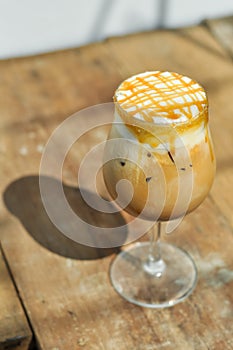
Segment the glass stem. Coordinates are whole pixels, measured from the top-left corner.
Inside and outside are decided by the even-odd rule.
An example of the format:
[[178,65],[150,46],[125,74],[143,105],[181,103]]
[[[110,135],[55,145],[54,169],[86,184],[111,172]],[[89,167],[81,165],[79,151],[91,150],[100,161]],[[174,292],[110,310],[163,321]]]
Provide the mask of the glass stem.
[[161,247],[160,243],[161,233],[161,226],[162,226],[161,222],[158,222],[157,225],[153,226],[149,233],[150,235],[150,242],[148,256],[146,261],[144,264],[144,270],[148,273],[157,277],[161,277],[166,267],[165,263],[162,258],[161,255]]
[[149,233],[150,237],[149,255],[148,258],[152,261],[159,261],[161,258],[161,250],[160,246],[161,232],[161,222],[158,222],[156,226],[156,223],[151,229]]

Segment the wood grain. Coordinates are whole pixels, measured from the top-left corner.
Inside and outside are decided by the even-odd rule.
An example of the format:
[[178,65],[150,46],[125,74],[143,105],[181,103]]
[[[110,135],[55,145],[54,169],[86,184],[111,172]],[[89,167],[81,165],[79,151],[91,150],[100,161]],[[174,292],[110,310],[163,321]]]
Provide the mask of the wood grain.
[[25,350],[29,348],[32,339],[32,335],[23,309],[21,305],[17,294],[7,268],[0,247],[0,314],[0,350],[11,349]]
[[[0,86],[0,109],[1,113],[0,140],[0,165],[3,170],[0,187],[3,194],[0,213],[3,224],[0,235],[4,252],[32,326],[40,350],[110,349],[115,350],[128,349],[137,350],[171,349],[204,350],[229,350],[233,348],[232,337],[233,330],[232,323],[233,310],[232,289],[233,285],[232,234],[233,227],[232,208],[232,176],[233,158],[232,119],[233,110],[230,98],[233,92],[233,66],[228,54],[215,40],[205,27],[201,26],[181,30],[152,32],[110,39],[104,42],[77,49],[40,56],[0,62],[0,75],[4,81]],[[89,105],[111,101],[114,90],[122,79],[141,71],[158,69],[176,71],[198,80],[208,91],[210,106],[211,128],[215,145],[218,167],[215,182],[210,195],[200,207],[185,219],[175,233],[165,239],[184,248],[194,257],[199,269],[199,283],[194,293],[187,301],[172,308],[159,311],[140,308],[123,301],[111,287],[108,273],[110,263],[116,252],[112,250],[88,248],[72,242],[61,234],[52,224],[43,208],[38,185],[39,164],[43,147],[54,128],[73,112]],[[82,146],[71,151],[66,160],[63,173],[67,198],[79,212],[82,205],[76,186],[77,170],[83,155],[87,152],[89,146],[106,139],[106,128],[96,133],[90,133]],[[119,215],[113,218],[99,217],[83,208],[82,213],[99,225],[108,222],[115,223],[126,219]]]
[[213,35],[214,35],[219,42],[227,51],[232,58],[233,58],[233,16],[222,18],[217,19],[207,20],[205,22],[208,27]]

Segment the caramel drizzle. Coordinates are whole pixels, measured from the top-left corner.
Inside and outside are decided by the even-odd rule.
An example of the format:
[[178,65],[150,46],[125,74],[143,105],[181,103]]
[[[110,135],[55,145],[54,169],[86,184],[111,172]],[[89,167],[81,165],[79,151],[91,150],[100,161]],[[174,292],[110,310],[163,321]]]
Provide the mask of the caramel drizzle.
[[[124,98],[118,101],[125,110],[127,110],[134,106],[134,111],[127,111],[129,114],[134,115],[139,112],[146,121],[152,122],[155,111],[158,115],[175,120],[179,118],[181,115],[185,115],[189,119],[193,118],[191,107],[195,105],[200,113],[203,109],[203,105],[207,103],[206,98],[202,97],[202,100],[198,99],[198,93],[204,92],[203,88],[194,81],[190,79],[189,82],[184,81],[182,76],[176,73],[173,73],[169,76],[163,76],[161,71],[156,73],[145,76],[145,78],[138,76],[137,75],[133,81],[124,81],[117,91],[123,94]],[[153,76],[158,80],[150,82],[144,79]],[[183,103],[178,103],[173,99],[182,97]],[[125,91],[129,91],[132,93],[128,96],[122,93]],[[158,84],[163,84],[165,87],[157,87]],[[173,111],[178,109],[180,110],[180,114]],[[190,101],[186,100],[186,96],[189,96]],[[179,81],[179,83],[174,83],[175,79]],[[160,105],[161,102],[166,103],[166,105]],[[193,88],[195,84],[197,87]],[[143,87],[140,90],[139,87]]]

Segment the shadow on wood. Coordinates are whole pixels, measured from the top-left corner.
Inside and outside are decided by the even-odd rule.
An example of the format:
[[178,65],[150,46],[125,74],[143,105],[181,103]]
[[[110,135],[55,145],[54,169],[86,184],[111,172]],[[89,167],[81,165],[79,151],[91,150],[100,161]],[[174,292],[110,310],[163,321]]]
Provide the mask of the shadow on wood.
[[[8,186],[4,193],[4,202],[9,211],[15,215],[21,222],[27,231],[36,241],[49,250],[59,255],[75,259],[96,259],[104,257],[117,252],[118,248],[95,248],[77,243],[67,237],[58,230],[51,221],[43,205],[40,192],[39,183],[39,176],[27,176],[16,180]],[[64,193],[70,206],[79,218],[91,225],[98,227],[117,227],[125,225],[126,223],[123,217],[119,212],[111,214],[101,212],[89,207],[83,199],[79,189],[72,187],[63,184]],[[43,176],[43,181],[46,181],[48,186],[56,186],[57,179]],[[123,229],[121,236],[122,245],[127,237],[127,230]],[[93,197],[93,201],[99,199],[94,193],[90,193],[85,190],[89,197]],[[109,209],[112,205],[109,201]],[[77,232],[81,228],[77,227]],[[55,207],[58,204],[54,203]]]
[[[194,33],[189,30],[177,29],[173,31],[173,34],[180,37],[189,42],[192,42],[195,46],[196,44],[197,49],[201,49],[206,51],[207,53],[215,55],[217,57],[222,60],[229,61],[229,57],[226,53],[219,49],[219,50],[210,43],[206,42],[201,36],[199,37],[193,35],[193,34]],[[201,54],[201,51],[198,53]]]

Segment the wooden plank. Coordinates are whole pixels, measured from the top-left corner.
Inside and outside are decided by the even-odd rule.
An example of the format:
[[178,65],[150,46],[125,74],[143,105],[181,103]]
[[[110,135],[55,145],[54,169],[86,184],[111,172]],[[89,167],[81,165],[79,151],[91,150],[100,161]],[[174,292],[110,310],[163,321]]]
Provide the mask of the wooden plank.
[[[227,55],[205,28],[198,27],[174,32],[166,31],[142,34],[112,39],[100,44],[79,49],[77,59],[75,50],[32,58],[3,62],[0,69],[8,78],[5,89],[10,97],[0,102],[0,107],[7,116],[2,118],[0,166],[4,169],[0,187],[4,195],[0,213],[3,222],[1,235],[4,251],[36,336],[39,347],[43,350],[98,349],[168,349],[195,349],[232,350],[232,258],[232,212],[230,182],[232,167],[232,127],[231,122],[232,108],[228,101],[232,88],[232,63]],[[88,104],[109,101],[119,81],[134,73],[152,69],[168,69],[189,75],[202,83],[209,92],[211,108],[211,124],[216,148],[217,160],[219,165],[215,183],[210,196],[200,208],[186,218],[175,234],[165,238],[188,250],[198,264],[200,278],[196,291],[186,302],[171,309],[158,311],[139,308],[124,301],[115,293],[110,284],[108,272],[113,252],[83,247],[68,240],[52,225],[42,205],[38,185],[38,172],[41,150],[51,132],[67,114]],[[78,208],[75,169],[80,161],[80,156],[72,152],[65,170],[65,187],[68,198]],[[29,69],[40,69],[41,78],[34,84],[27,80]],[[21,83],[11,88],[18,71],[23,77]],[[106,130],[98,135],[99,140],[106,138]],[[106,217],[94,217],[97,222],[105,221]],[[86,147],[97,137],[94,133],[90,138]],[[15,95],[21,85],[20,99]],[[63,91],[72,91],[68,98]],[[94,63],[95,59],[100,60],[101,64]],[[47,99],[41,99],[40,91]],[[29,100],[31,90],[33,98]],[[76,69],[80,75],[75,76]]]
[[0,350],[13,349],[24,350],[28,349],[32,339],[32,335],[25,315],[18,296],[10,276],[0,249],[0,315]]
[[[92,249],[81,249],[70,244],[53,228],[48,219],[38,229],[44,230],[56,237],[58,247],[50,240],[50,246],[45,243],[46,238],[39,237],[43,246],[39,247],[33,236],[33,230],[27,227],[28,233],[18,224],[8,222],[8,238],[5,242],[5,248],[26,306],[39,344],[42,349],[49,349],[53,348],[64,349],[74,348],[81,349],[84,345],[89,349],[114,349],[135,348],[140,340],[141,349],[148,347],[152,349],[164,348],[207,349],[232,349],[232,295],[231,291],[233,278],[232,269],[231,249],[233,241],[231,231],[228,225],[222,218],[211,201],[207,200],[202,207],[185,220],[177,233],[172,236],[168,240],[188,250],[197,262],[199,270],[199,283],[195,292],[187,302],[170,310],[154,311],[141,309],[129,304],[116,295],[110,286],[108,275],[109,264],[112,257],[90,260],[93,255]],[[34,222],[43,218],[39,208],[27,212]],[[19,181],[18,188],[15,188],[16,198],[21,198],[22,193],[19,188],[23,183]],[[15,250],[15,242],[16,238],[21,249]],[[21,191],[25,191],[25,186],[21,186]],[[53,252],[66,255],[62,257]],[[10,259],[14,253],[15,260]],[[218,235],[214,236],[217,230]]]
[[115,66],[105,46],[97,43],[78,49],[57,52],[45,55],[15,59],[11,59],[0,62],[1,82],[0,86],[1,126],[13,123],[12,128],[24,122],[32,121],[36,122],[55,118],[58,122],[80,109],[89,106],[89,105],[111,101],[116,82],[120,82],[120,78]]
[[225,49],[228,51],[232,58],[233,58],[233,16],[223,18],[207,20],[205,22],[211,32]]

